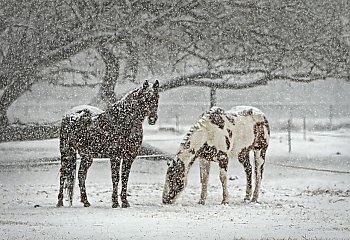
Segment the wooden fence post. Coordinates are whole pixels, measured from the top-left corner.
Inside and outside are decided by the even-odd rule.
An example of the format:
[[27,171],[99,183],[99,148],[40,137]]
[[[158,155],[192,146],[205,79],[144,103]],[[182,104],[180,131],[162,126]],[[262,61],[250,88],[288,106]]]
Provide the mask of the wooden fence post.
[[175,117],[176,118],[175,125],[175,131],[178,132],[180,131],[180,126],[179,128],[180,122],[179,116],[177,113]]
[[333,126],[333,118],[334,112],[333,105],[330,105],[329,108],[329,114],[330,128],[329,130],[332,130]]
[[306,139],[306,117],[303,117],[303,137],[305,141]]
[[291,134],[292,120],[290,119],[288,119],[288,124],[287,128],[288,134],[288,139],[289,153],[291,152]]
[[214,106],[216,106],[217,102],[216,89],[217,88],[212,87],[210,90],[210,108]]

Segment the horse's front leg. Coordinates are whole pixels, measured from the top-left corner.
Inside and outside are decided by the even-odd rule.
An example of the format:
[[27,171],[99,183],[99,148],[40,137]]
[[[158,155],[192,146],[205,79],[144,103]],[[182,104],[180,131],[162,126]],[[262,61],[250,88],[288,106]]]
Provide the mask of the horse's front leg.
[[116,208],[119,207],[118,198],[118,186],[120,175],[119,177],[121,158],[119,157],[113,156],[110,158],[111,168],[112,186],[112,208]]
[[122,208],[126,208],[131,206],[130,205],[127,200],[127,186],[131,168],[134,158],[130,156],[123,158],[122,169],[121,177],[122,185],[121,194]]
[[207,193],[208,183],[210,168],[210,161],[209,161],[205,159],[200,159],[200,174],[201,188],[202,186],[201,191],[200,198],[198,203],[204,205],[207,197]]
[[223,197],[222,204],[228,204],[229,202],[229,195],[227,185],[227,178],[228,162],[228,158],[226,154],[224,154],[220,156],[218,160],[219,161],[220,173],[220,180],[222,184],[223,192]]
[[81,154],[81,161],[78,173],[79,185],[81,196],[81,201],[84,205],[84,207],[89,207],[90,205],[87,198],[85,183],[87,175],[87,172],[91,165],[93,161],[92,157],[88,155],[84,154]]
[[68,160],[67,158],[62,156],[61,159],[60,177],[60,184],[58,198],[58,202],[56,206],[59,207],[63,206],[63,197],[64,183],[67,177]]

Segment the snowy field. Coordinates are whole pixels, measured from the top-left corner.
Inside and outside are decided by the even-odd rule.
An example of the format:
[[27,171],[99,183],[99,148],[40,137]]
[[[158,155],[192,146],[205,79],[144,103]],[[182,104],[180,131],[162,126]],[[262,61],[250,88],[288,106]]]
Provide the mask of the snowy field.
[[[301,133],[293,133],[292,153],[288,153],[287,133],[273,133],[267,156],[260,203],[243,203],[245,188],[245,175],[242,166],[235,160],[231,161],[229,171],[230,181],[228,182],[231,200],[229,205],[220,205],[222,192],[218,174],[218,168],[214,163],[211,171],[209,192],[206,206],[197,205],[200,189],[198,164],[194,165],[190,171],[188,185],[175,205],[162,205],[161,198],[166,169],[166,162],[152,159],[137,159],[132,168],[129,185],[129,200],[131,207],[127,209],[111,209],[111,185],[109,161],[97,159],[89,170],[87,181],[87,192],[92,207],[84,208],[80,202],[76,191],[73,207],[68,207],[56,208],[58,189],[59,153],[57,139],[42,141],[0,143],[0,239],[182,239],[264,239],[268,238],[283,239],[350,239],[350,130],[340,130],[329,132],[309,132],[305,141]],[[171,154],[175,153],[183,134],[146,132],[145,141]]]

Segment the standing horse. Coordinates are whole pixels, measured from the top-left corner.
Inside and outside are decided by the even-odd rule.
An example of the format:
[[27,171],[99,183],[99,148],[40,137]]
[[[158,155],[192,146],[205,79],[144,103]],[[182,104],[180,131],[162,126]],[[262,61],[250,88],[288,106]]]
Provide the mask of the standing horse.
[[81,161],[78,173],[79,184],[81,196],[81,202],[88,208],[90,204],[87,198],[85,183],[87,172],[93,161],[93,158],[110,158],[113,190],[112,193],[112,208],[118,207],[118,189],[120,166],[121,164],[121,183],[122,181],[121,195],[122,207],[130,207],[127,198],[127,185],[132,164],[142,143],[143,135],[143,122],[148,116],[148,123],[152,125],[156,123],[158,117],[157,115],[159,95],[159,83],[158,79],[151,87],[146,80],[141,87],[130,92],[119,101],[115,103],[104,111],[94,107],[88,106],[80,106],[75,108],[63,118],[60,131],[60,147],[61,157],[60,184],[57,207],[63,206],[63,192],[64,184],[66,184],[70,205],[72,205],[73,191],[76,167],[76,155],[78,152],[81,157]]
[[[168,167],[162,200],[164,204],[174,203],[179,194],[186,187],[188,171],[196,159],[200,158],[200,176],[202,186],[199,203],[204,205],[207,195],[208,180],[211,161],[218,162],[220,169],[220,178],[223,190],[223,197],[222,204],[227,204],[229,200],[229,196],[227,188],[227,176],[228,162],[229,158],[236,158],[244,167],[247,180],[246,193],[245,200],[255,202],[258,200],[261,183],[265,160],[265,156],[269,141],[270,132],[268,122],[264,114],[259,110],[255,108],[242,106],[225,112],[222,108],[214,107],[204,114],[197,124],[192,127],[181,144],[178,152],[175,158],[168,162]],[[250,150],[254,150],[255,168],[255,187],[252,199],[252,168],[249,157]]]

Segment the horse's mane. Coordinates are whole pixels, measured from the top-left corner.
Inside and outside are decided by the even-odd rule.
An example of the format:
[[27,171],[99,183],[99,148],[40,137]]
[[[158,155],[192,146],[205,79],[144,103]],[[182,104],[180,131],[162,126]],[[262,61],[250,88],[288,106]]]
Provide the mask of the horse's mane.
[[216,114],[220,114],[224,113],[224,110],[222,108],[216,107],[212,107],[211,109],[203,113],[201,117],[197,122],[196,124],[192,126],[183,139],[180,144],[181,147],[186,148],[188,142],[195,131],[199,130],[204,125],[201,125],[211,117],[209,116],[212,116]]
[[120,106],[124,105],[124,104],[130,100],[130,97],[135,96],[137,95],[141,88],[141,87],[134,89],[125,94],[123,97],[113,104],[113,105]]
[[138,88],[132,90],[123,95],[124,96],[109,106],[107,108],[105,112],[108,113],[115,112],[116,109],[121,110],[127,107],[128,103],[130,103],[130,99],[132,96],[136,96],[142,87],[138,87]]

